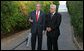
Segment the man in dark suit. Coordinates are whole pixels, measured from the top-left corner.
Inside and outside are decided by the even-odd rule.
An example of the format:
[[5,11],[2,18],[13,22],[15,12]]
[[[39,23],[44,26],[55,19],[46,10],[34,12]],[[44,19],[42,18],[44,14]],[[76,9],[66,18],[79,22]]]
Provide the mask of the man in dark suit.
[[[50,13],[48,15],[46,19],[46,24],[47,36],[47,44],[48,50],[54,50],[58,50],[58,46],[57,41],[60,34],[59,25],[60,27],[61,19],[61,15],[60,14],[56,12],[56,5],[52,4],[51,6],[50,4]],[[53,49],[52,48],[53,46]]]
[[28,21],[32,23],[31,30],[32,35],[31,38],[31,44],[32,50],[35,50],[36,41],[36,37],[38,37],[38,45],[37,50],[41,50],[42,44],[42,34],[44,34],[45,26],[45,16],[44,12],[40,10],[41,6],[40,2],[39,4],[38,2],[36,5],[36,10],[31,12],[30,15],[31,18],[27,19],[30,20]]

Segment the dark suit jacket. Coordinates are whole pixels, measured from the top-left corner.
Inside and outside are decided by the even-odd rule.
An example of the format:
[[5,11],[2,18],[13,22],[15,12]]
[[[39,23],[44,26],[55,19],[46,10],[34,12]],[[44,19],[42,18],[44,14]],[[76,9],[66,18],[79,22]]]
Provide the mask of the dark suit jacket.
[[60,34],[59,25],[60,27],[61,19],[61,15],[60,14],[56,12],[53,16],[51,20],[51,13],[48,14],[46,20],[46,27],[51,27],[52,30],[49,32],[47,32],[47,36],[58,37]]
[[42,32],[45,28],[45,16],[44,12],[40,10],[40,15],[37,23],[36,16],[36,10],[31,12],[29,18],[30,16],[32,20],[33,18],[33,22],[31,28],[31,33],[36,33],[37,29],[39,33],[43,33]]

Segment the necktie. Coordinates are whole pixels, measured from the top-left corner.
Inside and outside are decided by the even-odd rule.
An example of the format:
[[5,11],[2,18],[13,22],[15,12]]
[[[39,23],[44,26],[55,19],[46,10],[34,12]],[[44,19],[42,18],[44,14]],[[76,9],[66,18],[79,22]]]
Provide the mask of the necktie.
[[37,12],[37,16],[36,14],[37,21],[38,23],[38,10]]
[[51,20],[53,16],[53,15],[52,13],[51,16]]

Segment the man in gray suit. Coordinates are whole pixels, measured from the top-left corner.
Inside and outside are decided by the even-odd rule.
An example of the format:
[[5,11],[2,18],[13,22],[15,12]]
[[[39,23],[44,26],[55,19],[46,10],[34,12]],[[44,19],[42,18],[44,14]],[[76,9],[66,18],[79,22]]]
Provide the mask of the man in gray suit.
[[40,10],[41,6],[40,2],[39,4],[38,2],[36,5],[36,10],[31,12],[30,14],[30,18],[27,20],[32,23],[31,30],[32,35],[31,38],[31,44],[32,50],[35,50],[36,41],[36,37],[38,37],[38,45],[37,50],[41,50],[42,44],[42,34],[44,34],[45,30],[44,32],[45,28],[45,16],[44,12]]

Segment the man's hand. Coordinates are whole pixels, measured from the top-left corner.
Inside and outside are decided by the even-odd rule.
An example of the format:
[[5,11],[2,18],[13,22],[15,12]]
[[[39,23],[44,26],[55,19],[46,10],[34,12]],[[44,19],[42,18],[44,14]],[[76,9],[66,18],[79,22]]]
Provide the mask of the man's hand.
[[47,33],[43,30],[42,33],[43,34]]
[[51,30],[51,28],[49,27],[47,27],[47,31],[50,32]]
[[33,20],[31,19],[28,20],[31,22],[33,22]]

